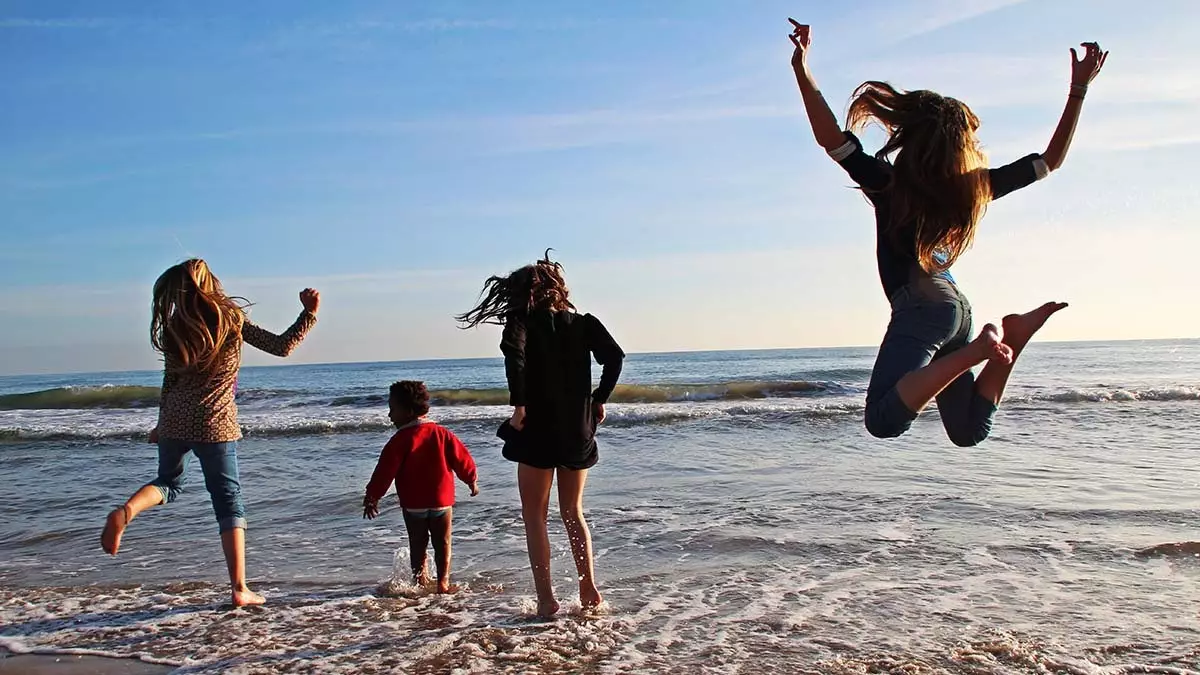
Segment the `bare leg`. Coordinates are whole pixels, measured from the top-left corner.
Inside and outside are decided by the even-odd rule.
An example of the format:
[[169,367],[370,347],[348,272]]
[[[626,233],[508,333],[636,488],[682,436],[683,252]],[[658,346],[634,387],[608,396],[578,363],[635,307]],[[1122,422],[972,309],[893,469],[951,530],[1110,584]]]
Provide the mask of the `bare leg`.
[[995,362],[1011,363],[1013,350],[1002,342],[999,332],[993,324],[986,324],[977,338],[962,348],[930,363],[924,367],[906,374],[896,384],[897,394],[910,411],[919,412],[944,389],[962,374],[979,363],[988,360]]
[[976,381],[976,391],[982,397],[998,405],[1000,401],[1017,358],[1033,336],[1045,323],[1051,315],[1067,307],[1066,303],[1049,302],[1025,314],[1005,316],[1002,321],[1003,331],[1003,343],[1011,349],[1012,359],[1007,362],[993,360],[983,369]]
[[541,469],[524,464],[518,464],[518,483],[522,504],[522,514],[526,534],[528,553],[538,601],[538,616],[549,617],[557,613],[560,607],[554,596],[550,571],[550,550],[547,528],[548,506],[554,471],[549,469]]
[[413,583],[419,586],[428,586],[431,582],[427,567],[427,550],[429,542],[429,519],[412,515],[402,510],[409,541],[410,551],[410,563],[413,575]]
[[450,584],[450,575],[452,552],[451,542],[452,526],[452,509],[441,516],[428,519],[429,527],[429,534],[433,545],[438,584],[438,593],[444,594],[453,592],[457,589]]
[[232,604],[236,607],[251,605],[260,605],[265,603],[265,598],[249,589],[246,582],[245,573],[244,528],[237,527],[221,532],[222,546],[227,565],[232,591]]
[[560,468],[557,473],[560,511],[570,542],[579,579],[580,602],[584,609],[594,608],[602,602],[602,597],[596,586],[594,573],[592,544],[589,529],[583,513],[583,493],[587,476],[587,470],[574,471]]
[[101,535],[101,544],[104,551],[112,555],[116,555],[119,549],[123,533],[131,520],[144,510],[163,503],[162,491],[154,485],[146,485],[133,494],[123,506],[113,510],[107,517],[105,526]]

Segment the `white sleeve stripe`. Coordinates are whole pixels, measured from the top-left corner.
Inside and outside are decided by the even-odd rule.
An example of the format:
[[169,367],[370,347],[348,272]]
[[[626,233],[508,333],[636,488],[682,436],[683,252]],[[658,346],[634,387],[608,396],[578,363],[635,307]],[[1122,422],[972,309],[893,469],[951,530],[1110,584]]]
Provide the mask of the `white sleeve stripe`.
[[848,140],[848,141],[834,150],[828,151],[828,155],[835,161],[840,162],[853,154],[856,149],[856,146],[853,141]]
[[1038,180],[1045,178],[1049,173],[1049,168],[1044,158],[1038,157],[1033,160],[1033,166],[1036,178]]

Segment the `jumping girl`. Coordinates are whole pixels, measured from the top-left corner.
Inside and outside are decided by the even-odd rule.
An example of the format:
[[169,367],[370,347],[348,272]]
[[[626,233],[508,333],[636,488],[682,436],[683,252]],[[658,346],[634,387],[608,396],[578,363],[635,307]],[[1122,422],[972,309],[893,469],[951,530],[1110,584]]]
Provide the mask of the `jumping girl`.
[[[586,610],[597,606],[603,601],[595,583],[591,537],[583,512],[583,491],[589,469],[597,463],[596,427],[605,419],[604,405],[616,385],[625,355],[600,321],[590,314],[578,314],[569,299],[561,265],[550,261],[547,256],[504,277],[490,277],[485,283],[480,304],[456,319],[467,329],[487,322],[503,326],[502,349],[513,414],[500,433],[505,440],[504,457],[518,463],[518,481],[528,552],[536,589],[539,615],[547,618],[560,610],[551,583],[547,519],[551,486],[557,474],[560,511],[570,541],[579,578],[580,603]],[[599,385],[592,391],[591,360],[593,356],[603,367]]]
[[244,515],[235,445],[241,435],[234,398],[243,342],[281,358],[291,353],[315,324],[319,301],[319,292],[307,288],[299,294],[304,309],[284,335],[275,335],[249,322],[239,298],[228,297],[204,260],[192,259],[168,268],[157,280],[153,289],[151,344],[165,358],[158,425],[150,434],[150,442],[158,444],[158,476],[108,515],[101,539],[102,550],[113,555],[118,552],[124,530],[140,512],[157,505],[174,501],[183,490],[190,451],[198,457],[217,520],[230,580],[233,606],[261,604],[266,600],[246,586],[244,555]]
[[[1081,60],[1072,48],[1072,82],[1063,115],[1045,151],[990,170],[976,138],[979,120],[963,102],[927,90],[901,91],[884,82],[867,81],[854,92],[847,116],[847,127],[855,131],[874,121],[888,133],[886,144],[873,156],[866,154],[855,134],[843,130],[818,88],[806,62],[810,44],[810,28],[792,20],[793,67],[816,140],[859,186],[875,208],[879,276],[891,306],[891,319],[876,359],[867,393],[865,426],[874,437],[897,437],[905,432],[922,409],[934,398],[948,436],[958,446],[974,446],[986,438],[1017,356],[1050,316],[1066,307],[1066,303],[1049,302],[1027,313],[1004,316],[1000,328],[986,323],[978,337],[971,341],[971,309],[948,270],[971,243],[988,202],[1035,182],[1063,165],[1089,84],[1100,71],[1107,56],[1096,43],[1083,43],[1086,53]],[[986,360],[977,381],[970,368]]]

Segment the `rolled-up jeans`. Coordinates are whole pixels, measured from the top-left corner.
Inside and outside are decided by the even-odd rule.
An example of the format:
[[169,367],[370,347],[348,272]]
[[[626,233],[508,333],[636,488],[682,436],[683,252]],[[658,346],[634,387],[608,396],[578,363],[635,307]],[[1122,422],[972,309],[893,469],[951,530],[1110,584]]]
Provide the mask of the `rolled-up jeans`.
[[[896,383],[907,374],[926,366],[933,361],[967,345],[971,337],[972,314],[970,304],[951,280],[935,276],[922,276],[896,291],[891,297],[891,319],[877,356],[868,388],[864,421],[867,429],[874,437],[889,438],[900,436],[909,429],[917,413],[906,406],[896,390]],[[974,374],[969,369],[953,381],[936,398],[938,410],[950,440],[958,446],[969,447],[982,442],[990,433],[996,405],[976,392]]]
[[246,527],[245,512],[242,500],[236,451],[236,442],[208,443],[160,439],[158,445],[159,466],[157,478],[149,484],[159,489],[162,494],[164,503],[173,502],[183,491],[186,480],[186,470],[192,452],[200,460],[206,487],[210,495],[220,532]]

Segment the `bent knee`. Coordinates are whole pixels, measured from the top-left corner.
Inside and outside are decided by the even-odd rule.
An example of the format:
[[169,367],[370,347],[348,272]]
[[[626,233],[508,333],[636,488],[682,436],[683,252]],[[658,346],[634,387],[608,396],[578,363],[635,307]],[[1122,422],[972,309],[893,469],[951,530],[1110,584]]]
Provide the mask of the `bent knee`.
[[990,433],[990,429],[979,429],[981,430],[958,431],[947,431],[947,435],[953,444],[959,447],[974,447],[987,439]]
[[908,431],[917,416],[901,399],[894,387],[877,400],[868,400],[864,413],[864,424],[866,429],[874,438],[893,438],[898,437]]
[[875,414],[869,407],[864,417],[864,425],[869,434],[873,437],[883,439],[899,437],[909,429],[911,425],[911,421],[896,422],[888,419],[885,415]]
[[161,493],[163,505],[174,501],[184,492],[184,481],[180,480],[169,480],[157,479],[149,484],[157,489]]

